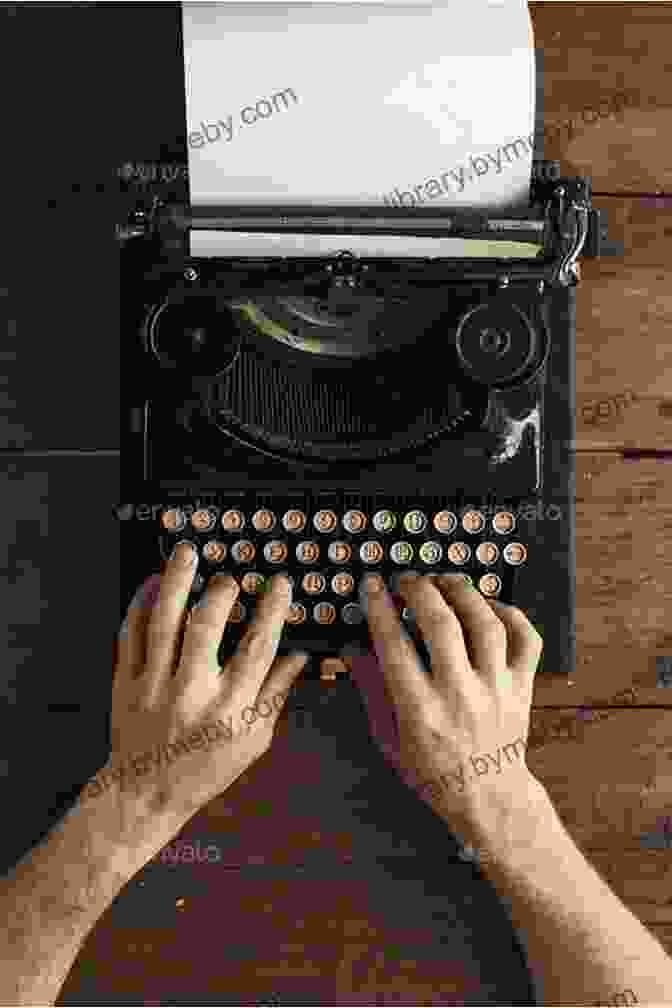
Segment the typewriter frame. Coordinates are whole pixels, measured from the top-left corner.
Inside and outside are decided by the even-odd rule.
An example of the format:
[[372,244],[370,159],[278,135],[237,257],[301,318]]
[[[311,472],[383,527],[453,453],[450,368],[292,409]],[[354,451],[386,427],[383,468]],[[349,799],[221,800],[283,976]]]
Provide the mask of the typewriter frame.
[[[178,201],[167,202],[153,195],[138,203],[117,233],[123,252],[122,282],[152,261],[169,274],[180,273],[186,287],[198,282],[218,261],[189,255],[189,237],[191,229],[227,231],[285,231],[290,234],[338,234],[346,237],[352,234],[384,234],[472,238],[491,241],[543,241],[543,253],[534,259],[418,257],[372,259],[345,253],[315,257],[237,257],[226,260],[241,273],[304,282],[320,277],[321,284],[355,286],[398,269],[425,275],[441,273],[442,282],[489,284],[493,290],[507,292],[533,285],[551,313],[552,325],[548,355],[533,382],[553,382],[553,395],[543,395],[543,435],[537,443],[538,484],[517,495],[509,489],[496,495],[497,505],[517,510],[521,541],[534,543],[526,564],[512,572],[514,599],[544,635],[547,672],[564,676],[575,671],[574,415],[575,405],[575,287],[580,278],[578,256],[598,257],[606,230],[592,204],[589,178],[560,178],[558,162],[534,163],[529,211],[498,215],[475,209],[390,208],[346,207],[262,207],[192,208]],[[139,355],[131,369],[134,379],[125,390],[122,426],[122,480],[125,499],[203,499],[226,488],[223,481],[154,479],[150,464],[151,376]],[[320,506],[345,507],[346,495],[375,494],[375,482],[339,480],[338,489],[330,484],[327,468],[298,461],[296,471],[306,480],[305,493]],[[133,581],[143,565],[155,566],[156,539],[150,545],[147,526],[133,521],[126,526],[133,539]],[[249,484],[259,499],[269,500],[287,460],[282,460],[265,487],[263,479]],[[138,333],[138,301],[130,305],[122,298],[123,333]],[[495,498],[483,487],[474,495],[469,486],[460,488],[471,506],[493,507]],[[412,495],[418,507],[426,496],[436,497],[437,487],[430,482]],[[303,639],[290,645],[316,648],[320,641]],[[553,558],[554,580],[548,584],[548,559]],[[227,498],[246,493],[226,486]],[[271,468],[279,460],[261,450]],[[203,378],[191,380],[194,391],[203,386]],[[527,518],[520,519],[521,506],[527,508]]]

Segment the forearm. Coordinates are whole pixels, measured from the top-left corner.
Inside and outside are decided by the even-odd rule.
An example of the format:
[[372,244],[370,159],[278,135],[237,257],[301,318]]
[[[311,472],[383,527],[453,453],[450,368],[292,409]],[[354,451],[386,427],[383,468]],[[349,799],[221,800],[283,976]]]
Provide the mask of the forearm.
[[169,838],[170,830],[178,831],[181,823],[167,824],[163,832],[131,822],[132,814],[115,785],[96,798],[77,802],[62,821],[0,881],[0,1005],[53,1004],[86,936],[126,884]]
[[482,868],[503,897],[513,922],[526,945],[529,967],[539,984],[542,1002],[549,1005],[634,1004],[632,997],[613,999],[629,989],[641,1004],[672,1002],[672,961],[660,944],[622,903],[591,866],[565,830],[541,784],[532,799],[529,817],[504,840],[493,841]]

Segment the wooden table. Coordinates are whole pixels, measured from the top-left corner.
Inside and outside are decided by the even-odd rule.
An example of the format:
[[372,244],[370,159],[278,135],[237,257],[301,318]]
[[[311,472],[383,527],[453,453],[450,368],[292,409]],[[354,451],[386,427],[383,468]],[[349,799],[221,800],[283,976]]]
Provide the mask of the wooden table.
[[[624,257],[583,262],[577,305],[577,670],[571,682],[547,676],[535,683],[533,733],[543,743],[529,752],[528,763],[550,792],[569,831],[626,904],[672,950],[672,851],[641,845],[639,832],[655,830],[657,817],[672,813],[669,739],[672,695],[656,686],[656,660],[672,652],[672,459],[624,460],[623,449],[672,449],[672,295],[666,285],[671,279],[672,195],[664,206],[651,203],[655,192],[672,192],[672,161],[668,160],[672,122],[666,67],[672,42],[672,10],[668,4],[530,4],[537,48],[544,51],[546,123],[571,122],[546,144],[545,157],[561,160],[563,174],[591,174],[595,206],[608,210],[609,237],[624,242]],[[194,972],[193,990],[245,991],[250,1003],[278,989],[278,975],[295,976],[297,987],[333,992],[339,1003],[369,1003],[375,991],[381,1003],[444,1003],[465,996],[472,973],[454,953],[432,958],[417,951],[429,932],[390,924],[355,871],[362,846],[346,819],[329,816],[329,771],[345,758],[335,740],[331,754],[293,743],[285,727],[269,753],[229,790],[192,821],[189,834],[227,831],[233,838],[217,873],[207,865],[202,868],[203,887],[180,902],[179,884],[166,905],[164,926],[140,923],[121,932],[105,917],[89,938],[64,988],[63,1002],[92,968],[110,990],[129,990],[128,963],[121,969],[118,957],[140,951],[133,967],[137,990],[147,991],[150,976],[169,990],[189,959]],[[320,855],[343,867],[339,876],[292,875],[289,867]],[[597,108],[621,90],[632,96],[621,112],[598,118]],[[257,959],[222,951],[222,934],[229,942],[251,941]],[[287,868],[285,879],[249,875],[254,862]],[[462,885],[467,868],[458,862],[444,867],[450,888]],[[151,885],[158,867],[152,865],[133,886]],[[594,721],[577,719],[578,704],[592,705]],[[404,802],[390,782],[389,802],[399,811]],[[361,776],[367,760],[361,755],[350,763]],[[343,793],[339,816],[358,790]],[[630,703],[613,697],[631,686]],[[384,771],[378,767],[378,786],[384,789]]]

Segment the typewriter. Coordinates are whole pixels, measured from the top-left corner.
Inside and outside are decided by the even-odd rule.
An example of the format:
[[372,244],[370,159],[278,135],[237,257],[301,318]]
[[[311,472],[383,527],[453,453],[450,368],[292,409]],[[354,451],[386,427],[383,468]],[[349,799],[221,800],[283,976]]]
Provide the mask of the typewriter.
[[[580,279],[579,256],[598,257],[607,231],[592,205],[590,178],[561,177],[559,163],[537,160],[534,164],[528,208],[499,214],[468,208],[274,207],[192,208],[177,182],[172,193],[138,195],[116,230],[121,248],[122,474],[123,500],[122,573],[125,606],[132,591],[182,539],[196,545],[200,558],[189,604],[197,601],[215,571],[233,574],[241,590],[222,638],[220,660],[232,654],[254,614],[256,602],[275,572],[288,574],[294,590],[278,653],[300,648],[312,655],[304,677],[319,677],[322,658],[372,646],[368,626],[358,598],[363,577],[376,574],[394,594],[399,573],[462,573],[482,595],[520,606],[544,636],[544,673],[571,675],[575,662],[574,414],[575,288]],[[337,235],[341,251],[324,255],[191,255],[190,236],[205,234]],[[374,257],[353,253],[348,244],[354,234],[462,239],[466,254]],[[423,646],[411,611],[396,597],[400,619],[419,647]]]

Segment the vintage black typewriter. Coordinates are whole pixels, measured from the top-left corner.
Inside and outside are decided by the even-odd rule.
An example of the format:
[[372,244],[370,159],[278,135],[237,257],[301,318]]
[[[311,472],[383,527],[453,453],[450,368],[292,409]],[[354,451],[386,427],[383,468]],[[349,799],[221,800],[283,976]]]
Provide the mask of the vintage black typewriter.
[[[463,572],[482,594],[521,606],[545,638],[544,669],[548,674],[571,675],[575,662],[574,413],[575,287],[580,278],[578,256],[598,257],[604,233],[587,178],[560,178],[558,162],[535,161],[528,210],[497,215],[480,210],[317,207],[194,208],[165,194],[138,200],[118,231],[122,251],[123,499],[137,505],[122,534],[123,602],[181,539],[196,544],[201,557],[191,599],[198,599],[213,572],[231,572],[242,589],[221,645],[222,661],[235,650],[269,576],[284,571],[293,581],[293,601],[279,651],[306,648],[314,658],[305,676],[319,676],[319,660],[351,645],[367,648],[371,642],[357,592],[363,576],[377,573],[394,592],[399,572]],[[340,235],[342,252],[318,257],[193,257],[189,241],[192,231]],[[481,254],[456,257],[367,258],[348,251],[348,237],[356,234],[467,238]],[[418,641],[412,612],[403,609],[402,620]]]

